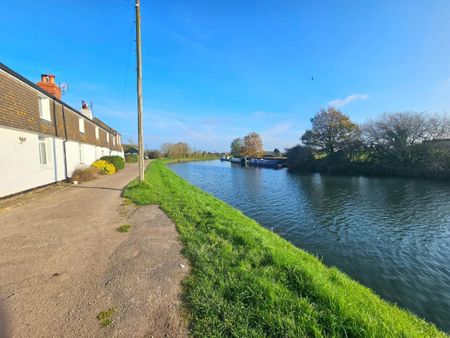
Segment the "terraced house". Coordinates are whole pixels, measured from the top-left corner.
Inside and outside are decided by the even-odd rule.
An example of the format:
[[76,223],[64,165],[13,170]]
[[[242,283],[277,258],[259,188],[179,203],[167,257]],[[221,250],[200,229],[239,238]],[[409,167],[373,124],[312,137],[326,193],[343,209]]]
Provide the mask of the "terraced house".
[[89,165],[97,159],[105,155],[116,155],[123,156],[120,134],[99,119],[93,117],[90,108],[83,102],[81,109],[77,110],[61,100],[61,88],[56,84],[54,75],[41,75],[41,81],[35,84],[4,65],[0,63],[0,198],[5,196],[67,179],[77,167]]

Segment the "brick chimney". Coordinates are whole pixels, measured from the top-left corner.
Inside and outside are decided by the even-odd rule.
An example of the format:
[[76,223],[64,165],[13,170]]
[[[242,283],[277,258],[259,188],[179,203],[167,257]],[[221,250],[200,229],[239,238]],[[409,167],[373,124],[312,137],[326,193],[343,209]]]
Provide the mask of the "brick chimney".
[[47,74],[42,74],[41,77],[41,81],[37,83],[37,85],[52,95],[58,98],[59,99],[61,99],[61,89],[55,82],[55,75]]

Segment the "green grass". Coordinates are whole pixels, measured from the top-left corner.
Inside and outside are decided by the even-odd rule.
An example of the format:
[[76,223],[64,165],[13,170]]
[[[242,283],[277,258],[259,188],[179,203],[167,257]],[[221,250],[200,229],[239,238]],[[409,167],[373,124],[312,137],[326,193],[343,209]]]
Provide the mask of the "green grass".
[[131,228],[131,225],[127,224],[124,224],[120,226],[116,229],[119,232],[124,233],[129,232]]
[[108,310],[102,311],[97,315],[97,319],[99,320],[100,324],[102,327],[106,327],[110,325],[112,322],[113,315],[115,314],[115,309],[113,308],[109,308]]
[[146,183],[131,182],[124,192],[125,196],[140,205],[157,204],[175,221],[184,246],[183,253],[189,260],[192,267],[191,275],[184,281],[184,305],[190,321],[192,335],[199,337],[305,337],[445,337],[446,335],[419,318],[381,299],[371,291],[335,268],[328,268],[320,260],[291,244],[263,227],[234,208],[184,181],[166,166],[167,161],[152,161],[146,172]]

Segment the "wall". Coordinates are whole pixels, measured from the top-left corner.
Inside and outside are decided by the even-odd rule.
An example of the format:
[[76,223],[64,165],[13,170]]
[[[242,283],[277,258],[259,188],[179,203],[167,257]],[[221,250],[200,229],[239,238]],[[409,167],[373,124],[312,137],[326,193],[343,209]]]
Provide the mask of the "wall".
[[[40,164],[39,146],[39,138],[40,134],[27,131],[19,130],[0,126],[0,144],[5,145],[0,147],[0,198],[5,196],[52,183],[65,180],[64,145],[64,139],[51,136],[46,136],[49,144],[48,149],[48,165],[44,166]],[[88,166],[97,159],[105,155],[114,155],[123,156],[123,152],[115,151],[105,147],[99,147],[94,145],[72,141],[66,141],[67,173],[69,178],[76,168]],[[81,158],[80,156],[80,145],[82,150]],[[21,137],[25,141],[20,141]]]

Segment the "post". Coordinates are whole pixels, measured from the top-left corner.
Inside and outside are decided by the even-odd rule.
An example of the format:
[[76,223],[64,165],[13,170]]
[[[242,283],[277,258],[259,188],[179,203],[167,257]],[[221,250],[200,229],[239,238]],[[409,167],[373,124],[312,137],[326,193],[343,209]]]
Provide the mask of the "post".
[[136,44],[137,66],[137,97],[138,119],[138,139],[139,161],[139,181],[142,182],[144,181],[144,158],[143,137],[143,133],[142,108],[143,104],[142,93],[142,69],[141,46],[140,16],[140,0],[136,0],[135,6],[136,10]]

